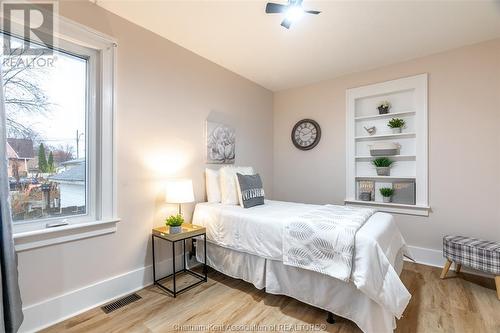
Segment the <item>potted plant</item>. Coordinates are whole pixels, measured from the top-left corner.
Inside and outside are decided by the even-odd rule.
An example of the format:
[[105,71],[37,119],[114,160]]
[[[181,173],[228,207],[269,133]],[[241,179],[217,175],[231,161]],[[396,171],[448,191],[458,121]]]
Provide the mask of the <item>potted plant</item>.
[[401,133],[406,124],[405,120],[404,120],[400,118],[393,118],[390,120],[389,121],[387,126],[391,128],[395,134],[397,133]]
[[377,175],[382,176],[389,176],[390,174],[390,168],[393,163],[393,161],[386,157],[381,157],[373,160],[372,163],[376,168]]
[[166,218],[165,222],[166,224],[169,228],[169,233],[179,233],[183,230],[182,229],[181,225],[184,223],[184,219],[181,214],[176,214],[178,215],[173,215]]
[[392,195],[394,194],[394,190],[391,188],[380,188],[379,190],[381,194],[383,197],[383,202],[386,203],[390,203],[392,200]]
[[391,105],[389,101],[383,101],[379,103],[377,107],[379,111],[379,114],[386,114],[388,113],[390,108],[391,108]]

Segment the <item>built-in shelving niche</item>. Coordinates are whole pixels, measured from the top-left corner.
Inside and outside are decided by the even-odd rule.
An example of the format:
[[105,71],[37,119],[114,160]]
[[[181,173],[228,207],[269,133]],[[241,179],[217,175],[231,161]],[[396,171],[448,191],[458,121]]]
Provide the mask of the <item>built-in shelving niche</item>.
[[[415,76],[351,89],[346,91],[347,111],[347,165],[346,204],[372,207],[380,211],[427,216],[430,208],[428,201],[428,137],[427,108],[427,73]],[[371,162],[375,157],[370,156],[369,145],[378,142],[394,142],[400,145],[399,155],[387,156],[395,162],[391,168],[390,176],[378,176]],[[383,186],[391,186],[396,187],[398,182],[415,182],[415,203],[383,203],[378,189]],[[375,198],[370,201],[362,201],[359,196],[358,185],[361,180],[373,181],[375,188]],[[390,119],[395,117],[405,119],[406,125],[401,134],[394,134],[387,124]],[[390,113],[380,115],[376,105],[385,100],[391,103]],[[370,136],[364,128],[376,126],[376,133]]]

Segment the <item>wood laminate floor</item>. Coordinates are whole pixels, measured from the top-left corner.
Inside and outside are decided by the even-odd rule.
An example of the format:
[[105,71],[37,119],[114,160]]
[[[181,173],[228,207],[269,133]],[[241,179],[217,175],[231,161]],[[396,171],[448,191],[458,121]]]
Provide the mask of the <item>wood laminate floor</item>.
[[[268,294],[243,281],[228,277],[214,271],[209,272],[209,281],[180,295],[175,299],[166,295],[156,287],[151,286],[138,292],[142,299],[110,314],[106,314],[98,307],[42,331],[46,333],[61,332],[187,332],[224,331],[220,325],[288,325],[294,325],[295,332],[300,325],[317,325],[318,331],[345,333],[360,332],[355,324],[339,317],[336,324],[326,324],[326,312],[287,297]],[[454,272],[449,272],[449,279],[439,280],[440,269],[406,262],[401,277],[412,295],[412,299],[403,316],[398,322],[397,332],[464,332],[493,333],[500,332],[500,302],[496,296],[494,280],[462,273],[457,279]],[[252,331],[252,327],[240,327],[239,332]],[[290,326],[278,331],[289,331]],[[180,325],[196,325],[187,328]],[[302,331],[306,331],[309,326],[305,326]]]

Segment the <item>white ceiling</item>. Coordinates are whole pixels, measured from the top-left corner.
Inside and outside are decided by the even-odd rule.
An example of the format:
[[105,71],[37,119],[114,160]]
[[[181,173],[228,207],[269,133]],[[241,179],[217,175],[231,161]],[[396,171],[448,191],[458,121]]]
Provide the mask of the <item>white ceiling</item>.
[[374,68],[494,38],[500,37],[500,1],[486,1],[332,1],[304,1],[304,8],[323,11],[319,16],[309,15],[287,30],[280,26],[282,16],[278,14],[269,15],[264,12],[266,1],[255,0],[251,1],[228,0],[222,1],[143,1],[97,0],[97,4],[186,48],[273,91],[304,85],[350,73]]

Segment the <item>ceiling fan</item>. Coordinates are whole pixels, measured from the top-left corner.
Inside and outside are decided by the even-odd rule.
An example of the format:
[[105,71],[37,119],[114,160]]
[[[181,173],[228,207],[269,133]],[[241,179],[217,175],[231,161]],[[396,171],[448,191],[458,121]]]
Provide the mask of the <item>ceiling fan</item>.
[[266,8],[265,10],[267,14],[284,13],[285,17],[281,23],[281,27],[282,26],[286,28],[289,29],[292,23],[297,20],[301,18],[305,14],[312,14],[316,15],[322,12],[319,11],[311,10],[304,10],[302,6],[303,0],[288,0],[288,4],[284,4],[272,3],[270,2],[266,4]]

